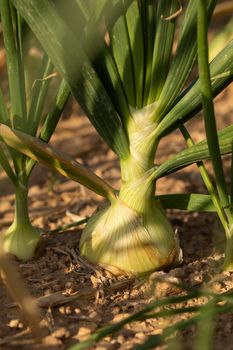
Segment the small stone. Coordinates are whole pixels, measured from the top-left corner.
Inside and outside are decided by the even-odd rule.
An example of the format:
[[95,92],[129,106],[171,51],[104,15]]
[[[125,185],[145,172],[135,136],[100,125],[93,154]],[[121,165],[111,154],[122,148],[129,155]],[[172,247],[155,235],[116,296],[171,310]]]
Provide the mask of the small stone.
[[[172,284],[168,282],[158,282],[154,284],[154,295],[156,299],[163,298],[161,297],[166,297],[170,295],[176,295],[180,293],[180,288],[179,288]],[[178,283],[177,281],[176,283]]]
[[95,277],[97,276],[92,275],[91,274],[90,279],[94,288],[97,288],[99,283],[99,279],[97,278]]
[[62,345],[62,341],[59,339],[54,337],[53,335],[48,335],[50,336],[45,336],[47,337],[43,338],[43,343],[47,346],[52,346],[57,349],[57,347]]
[[217,293],[221,292],[222,287],[220,282],[213,282],[211,285],[211,287],[212,291]]
[[117,341],[121,344],[123,344],[125,341],[125,337],[123,335],[119,335],[117,338]]
[[72,309],[71,306],[63,306],[59,307],[59,312],[62,314],[68,315],[72,313]]
[[189,282],[191,286],[195,286],[201,284],[203,282],[203,278],[202,274],[198,273],[193,273],[191,274],[190,274],[189,278]]
[[10,320],[8,324],[10,326],[8,327],[15,328],[22,328],[24,327],[22,323],[19,319],[14,319]]
[[112,314],[114,315],[119,314],[120,310],[121,312],[121,307],[117,305],[118,306],[114,306],[112,310]]
[[64,327],[60,327],[56,329],[55,329],[52,334],[54,337],[60,339],[65,338],[69,338],[70,336],[70,332]]
[[96,348],[96,350],[112,350],[116,349],[116,345],[115,344],[111,344],[105,341],[101,341],[103,342],[99,342],[99,344]]
[[141,340],[145,340],[146,339],[146,335],[144,333],[140,332],[139,331],[136,335],[136,339],[137,338]]
[[90,313],[89,316],[91,320],[98,323],[102,321],[102,316],[101,318],[100,314],[95,311],[94,311]]
[[86,339],[92,332],[94,332],[97,327],[97,324],[93,322],[83,321],[82,321],[78,323],[78,327],[79,327],[77,334],[72,337],[81,341]]
[[71,306],[66,306],[65,311],[66,314],[68,315],[72,313],[72,310]]
[[127,313],[123,313],[119,314],[116,314],[113,319],[113,322],[118,322],[128,317],[130,315]]
[[170,276],[175,277],[179,279],[182,279],[184,277],[185,273],[185,272],[183,268],[175,268],[171,270],[170,269],[169,274]]
[[76,307],[74,311],[76,315],[80,315],[81,313],[81,309]]
[[65,310],[65,306],[61,306],[60,308],[59,306],[59,311],[61,314],[65,314],[66,313]]

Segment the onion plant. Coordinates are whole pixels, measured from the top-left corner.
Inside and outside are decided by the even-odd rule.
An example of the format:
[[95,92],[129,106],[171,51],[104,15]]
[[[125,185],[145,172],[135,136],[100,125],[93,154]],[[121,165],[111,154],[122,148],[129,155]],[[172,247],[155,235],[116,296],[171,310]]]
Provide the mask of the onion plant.
[[[38,136],[46,142],[49,140],[55,128],[61,114],[63,107],[69,96],[69,89],[64,80],[60,82],[57,94],[50,107],[48,114],[44,117],[44,106],[48,97],[48,92],[50,80],[46,78],[53,73],[54,69],[52,62],[45,53],[43,59],[38,62],[39,70],[33,86],[28,85],[26,81],[27,65],[25,63],[30,48],[27,44],[26,25],[19,13],[8,0],[0,0],[0,6],[1,20],[6,57],[8,82],[9,92],[0,88],[0,122],[13,128],[34,136]],[[39,240],[40,234],[38,229],[32,226],[29,218],[28,207],[28,184],[30,175],[36,163],[28,157],[17,151],[5,145],[1,141],[0,148],[0,163],[14,187],[15,193],[15,211],[13,223],[5,233],[3,243],[5,250],[15,255],[22,260],[30,259],[33,255]]]
[[[80,245],[80,252],[91,261],[102,265],[112,270],[133,274],[138,274],[168,267],[177,264],[181,261],[181,251],[178,238],[167,218],[161,204],[166,208],[175,199],[175,208],[185,207],[191,210],[203,210],[207,202],[209,208],[216,210],[225,228],[229,227],[226,218],[228,208],[221,201],[221,195],[213,187],[202,161],[213,156],[205,140],[195,146],[184,124],[202,109],[202,97],[199,78],[189,83],[190,73],[196,61],[197,53],[197,0],[190,0],[185,10],[181,8],[180,1],[176,0],[105,0],[91,1],[73,0],[65,4],[61,1],[52,2],[48,0],[11,0],[13,4],[34,32],[56,68],[68,84],[73,94],[100,135],[118,156],[120,161],[122,185],[120,189],[114,189],[105,181],[83,166],[69,159],[53,148],[17,130],[13,130],[4,125],[0,125],[0,135],[6,144],[34,159],[42,162],[84,185],[108,200],[107,204],[90,218],[82,234]],[[156,195],[156,181],[163,176],[197,162],[210,194],[211,195],[179,195],[163,197],[161,202]],[[211,88],[214,97],[233,80],[233,42],[231,42],[210,62]],[[156,152],[161,139],[179,127],[189,146],[160,165],[155,167]],[[232,152],[232,125],[218,133],[219,155]],[[216,1],[206,0],[207,21],[210,20]],[[233,258],[232,249],[227,254]]]

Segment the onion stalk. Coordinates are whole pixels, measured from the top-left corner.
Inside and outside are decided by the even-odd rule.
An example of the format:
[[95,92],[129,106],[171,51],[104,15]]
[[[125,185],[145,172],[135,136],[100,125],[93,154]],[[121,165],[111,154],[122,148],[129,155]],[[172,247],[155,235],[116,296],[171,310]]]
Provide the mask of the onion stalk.
[[110,204],[97,212],[88,222],[81,237],[80,246],[81,253],[91,261],[100,264],[115,273],[123,271],[128,274],[140,274],[173,266],[180,263],[182,259],[182,252],[179,246],[179,241],[166,217],[164,212],[159,202],[155,198],[155,184],[151,174],[151,170],[153,166],[153,157],[157,144],[153,136],[154,122],[150,122],[150,109],[144,108],[141,112],[137,111],[128,121],[128,131],[130,146],[130,154],[127,159],[121,160],[121,168],[122,186],[116,198],[112,200]]

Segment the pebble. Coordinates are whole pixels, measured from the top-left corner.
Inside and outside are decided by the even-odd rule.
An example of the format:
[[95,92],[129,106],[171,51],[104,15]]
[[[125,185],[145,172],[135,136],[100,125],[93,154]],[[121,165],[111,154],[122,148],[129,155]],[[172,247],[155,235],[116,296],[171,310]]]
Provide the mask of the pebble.
[[221,292],[222,286],[220,282],[215,282],[211,284],[211,287],[212,291],[217,293]]
[[157,299],[171,295],[175,295],[179,293],[180,293],[180,288],[177,287],[168,282],[156,282],[154,286],[154,294],[156,299]]
[[119,314],[120,310],[121,312],[121,307],[117,305],[118,306],[114,306],[112,310],[112,314],[114,315]]
[[65,338],[69,338],[70,336],[70,332],[64,327],[60,327],[56,329],[52,332],[52,335],[56,338],[60,339]]
[[72,310],[70,306],[62,306],[60,307],[59,308],[59,312],[62,314],[67,314],[67,315],[72,313]]
[[185,270],[182,268],[176,268],[171,270],[170,269],[169,274],[170,276],[175,277],[179,279],[182,279],[183,278],[185,274]]
[[57,349],[57,347],[62,345],[62,341],[60,339],[56,338],[52,335],[48,335],[50,336],[46,336],[43,340],[43,343],[47,346],[52,346]]
[[201,284],[203,282],[203,278],[202,274],[198,273],[193,273],[189,275],[189,282],[191,286],[195,286]]
[[118,322],[128,317],[130,314],[126,313],[122,313],[120,314],[116,314],[113,319],[113,322]]
[[125,337],[123,335],[119,335],[117,338],[117,341],[121,344],[123,344],[125,341]]
[[22,322],[18,319],[13,319],[9,321],[8,326],[11,328],[23,328],[24,326]]
[[76,307],[74,311],[76,315],[80,315],[81,313],[81,309]]
[[146,339],[146,335],[144,333],[140,332],[139,331],[136,335],[136,339],[137,338],[141,340],[145,340]]
[[102,317],[101,316],[98,312],[94,311],[90,313],[89,316],[91,320],[98,323],[102,321]]
[[73,338],[77,339],[81,341],[86,339],[92,332],[94,332],[97,327],[97,324],[93,322],[83,321],[82,321],[78,323],[79,328],[77,333],[75,334]]
[[112,344],[102,341],[104,342],[100,342],[99,345],[94,349],[99,350],[113,350],[117,349],[117,348],[116,344]]

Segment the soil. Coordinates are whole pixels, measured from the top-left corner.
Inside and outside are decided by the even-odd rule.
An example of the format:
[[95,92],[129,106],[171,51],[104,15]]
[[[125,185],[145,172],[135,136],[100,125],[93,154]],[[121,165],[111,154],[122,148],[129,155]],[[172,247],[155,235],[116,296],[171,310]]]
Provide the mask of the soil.
[[[38,164],[32,176],[30,190],[30,212],[32,223],[46,231],[42,238],[42,242],[35,258],[25,263],[17,261],[15,263],[30,292],[38,301],[41,307],[40,322],[42,332],[41,343],[36,342],[26,324],[21,321],[19,310],[7,293],[4,285],[0,283],[0,300],[1,304],[0,323],[0,348],[7,349],[35,350],[40,349],[68,349],[70,345],[85,339],[93,332],[101,327],[121,320],[139,310],[153,300],[184,293],[167,283],[155,282],[160,273],[156,273],[141,280],[124,277],[116,277],[96,266],[92,266],[79,255],[79,240],[84,226],[75,227],[67,231],[48,233],[48,231],[91,215],[102,203],[102,199],[78,184],[62,177]],[[182,265],[166,273],[166,279],[172,277],[194,288],[207,287],[217,293],[225,292],[233,287],[233,274],[229,272],[222,272],[224,237],[221,227],[215,214],[188,213],[169,210],[167,214],[173,225],[178,231],[184,255]],[[91,168],[116,188],[120,186],[120,177],[118,160],[114,153],[107,148],[88,121],[82,114],[75,102],[71,100],[66,115],[60,123],[51,141],[52,144]],[[128,325],[111,337],[106,337],[90,349],[131,349],[137,344],[143,343],[149,335],[159,334],[169,325],[190,316],[186,314],[168,318],[154,318]],[[186,169],[158,181],[157,186],[157,193],[206,192],[195,165]],[[233,313],[227,313],[217,317],[213,349],[232,349]],[[6,177],[1,173],[0,183],[2,191],[0,224],[3,232],[12,221],[13,213],[14,194]],[[233,90],[232,85],[216,99],[216,109],[219,127],[227,126],[231,121],[232,110],[231,95]],[[184,147],[184,142],[177,131],[163,140],[158,152],[157,163],[161,163],[171,155]],[[181,333],[180,341],[184,349],[192,349],[195,342],[195,328],[191,327]],[[197,117],[195,121],[187,124],[196,142],[205,137],[201,117]],[[203,297],[181,304],[188,307],[204,303]],[[229,169],[230,159],[226,156],[226,178],[229,183]],[[68,111],[72,109],[72,115],[68,116]],[[172,344],[174,349],[179,345]]]

